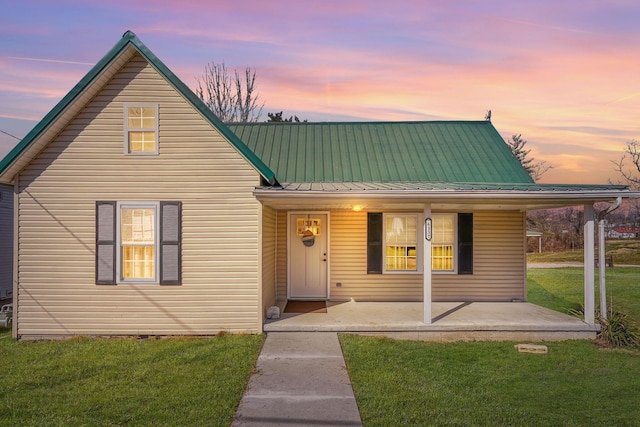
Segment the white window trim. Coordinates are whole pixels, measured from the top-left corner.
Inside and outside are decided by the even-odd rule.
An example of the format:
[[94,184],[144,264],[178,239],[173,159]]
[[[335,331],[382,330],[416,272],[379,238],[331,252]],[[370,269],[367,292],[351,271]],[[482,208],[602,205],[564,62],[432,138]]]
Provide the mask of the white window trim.
[[[117,202],[116,207],[116,214],[117,218],[116,223],[116,284],[160,284],[159,273],[159,254],[160,246],[159,242],[160,236],[159,228],[160,224],[159,218],[160,208],[160,202],[149,202],[128,201],[124,202]],[[122,279],[121,222],[121,208],[140,208],[145,209],[154,208],[154,279]]]
[[[382,274],[423,274],[423,242],[421,236],[423,236],[423,215],[419,213],[409,212],[383,212],[383,240],[382,244],[383,250],[382,258],[383,256],[382,268],[383,266]],[[386,248],[387,244],[386,237],[386,220],[388,215],[397,216],[416,216],[416,264],[416,270],[387,270],[386,265]]]
[[[159,103],[124,103],[124,154],[131,156],[140,156],[159,155],[159,131],[158,133],[159,125]],[[155,124],[154,128],[135,128],[135,131],[140,131],[155,132],[156,144],[155,151],[133,152],[129,151],[129,132],[130,130],[128,126],[128,112],[130,107],[154,107],[155,118],[154,123]]]
[[456,275],[458,271],[458,262],[459,258],[458,251],[458,214],[449,212],[443,212],[441,213],[433,213],[431,217],[444,216],[452,216],[453,218],[454,235],[453,238],[453,270],[432,270],[432,274],[441,275]]

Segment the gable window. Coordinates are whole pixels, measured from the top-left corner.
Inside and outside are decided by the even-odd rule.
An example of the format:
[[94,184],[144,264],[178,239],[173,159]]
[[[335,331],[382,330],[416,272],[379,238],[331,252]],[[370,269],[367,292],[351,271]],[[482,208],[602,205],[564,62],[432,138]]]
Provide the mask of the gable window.
[[125,202],[105,201],[96,203],[96,284],[143,283],[181,284],[181,202]]
[[[418,272],[422,270],[420,251],[422,247],[419,239],[422,232],[419,214],[393,214],[371,212],[367,213],[367,274],[380,274],[388,272]],[[433,272],[447,272],[461,274],[473,274],[473,213],[468,213],[432,214],[431,267]]]
[[152,155],[158,153],[158,105],[146,103],[144,104],[125,104],[124,110],[125,116],[125,153],[133,155]]
[[385,258],[385,271],[418,271],[417,254],[417,230],[418,219],[416,214],[387,214],[384,216]]

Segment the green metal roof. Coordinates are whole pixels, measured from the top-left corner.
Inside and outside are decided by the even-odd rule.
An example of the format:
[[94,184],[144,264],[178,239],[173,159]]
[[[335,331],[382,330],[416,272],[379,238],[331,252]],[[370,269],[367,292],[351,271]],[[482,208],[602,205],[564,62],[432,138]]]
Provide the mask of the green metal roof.
[[272,184],[276,183],[275,175],[271,169],[265,164],[233,133],[213,113],[176,75],[141,42],[133,32],[127,31],[118,42],[80,81],[0,162],[0,175],[6,171],[57,118],[64,112],[67,107],[77,100],[84,90],[130,46],[134,47],[171,85],[219,131],[262,176],[266,181]]
[[424,182],[532,184],[532,179],[513,155],[500,135],[489,121],[430,121],[426,122],[346,122],[324,123],[270,123],[228,124],[229,128],[265,163],[274,171],[279,182]]

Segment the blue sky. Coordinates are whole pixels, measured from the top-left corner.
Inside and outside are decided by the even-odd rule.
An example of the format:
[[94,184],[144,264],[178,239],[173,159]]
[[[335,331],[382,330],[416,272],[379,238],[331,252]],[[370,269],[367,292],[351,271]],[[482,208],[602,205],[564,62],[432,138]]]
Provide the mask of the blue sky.
[[[542,182],[601,183],[617,179],[611,161],[620,157],[627,141],[640,138],[640,78],[640,2],[628,0],[591,1],[566,0],[544,1],[327,1],[317,2],[295,1],[116,1],[111,2],[0,0],[0,130],[22,138],[119,39],[126,30],[131,30],[191,88],[208,62],[225,62],[229,68],[250,66],[257,71],[257,84],[266,112],[283,111],[312,121],[377,120],[481,120],[490,108],[494,125],[505,138],[520,132],[536,158],[555,165],[544,177]],[[0,157],[18,141],[0,132]]]

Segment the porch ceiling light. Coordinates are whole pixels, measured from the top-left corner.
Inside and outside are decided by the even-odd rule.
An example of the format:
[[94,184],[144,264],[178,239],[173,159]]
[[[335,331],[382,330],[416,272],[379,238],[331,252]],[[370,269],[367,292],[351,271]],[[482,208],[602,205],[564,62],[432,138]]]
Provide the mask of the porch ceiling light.
[[359,212],[363,210],[363,206],[361,205],[354,205],[353,204],[352,209],[355,212]]

